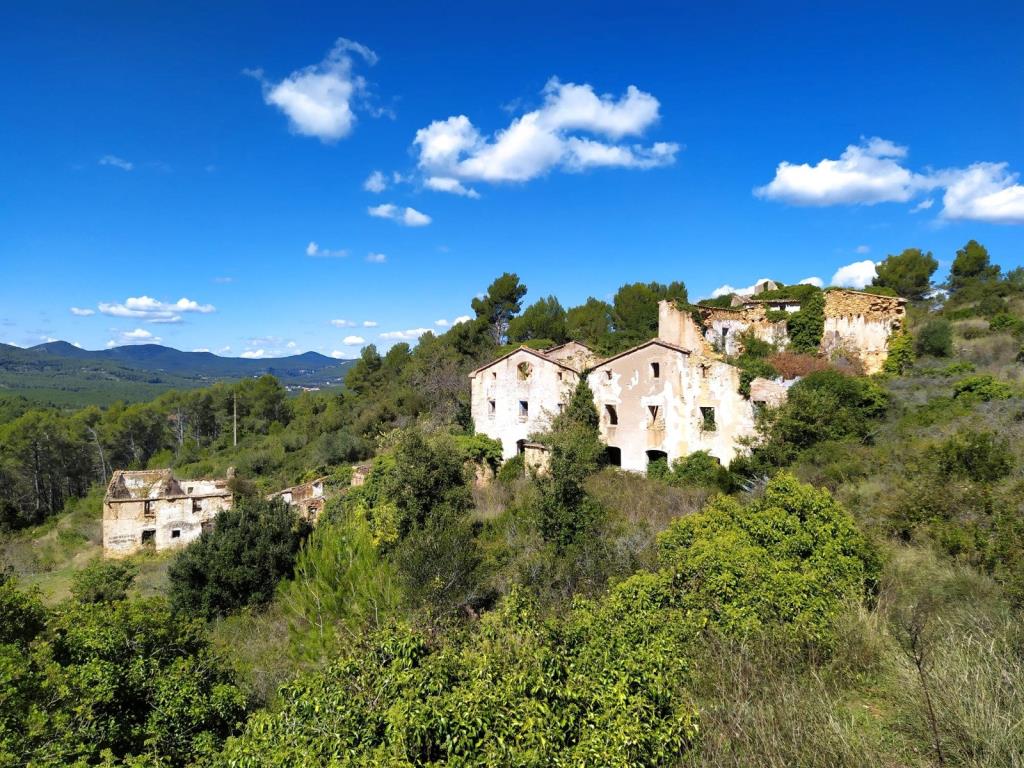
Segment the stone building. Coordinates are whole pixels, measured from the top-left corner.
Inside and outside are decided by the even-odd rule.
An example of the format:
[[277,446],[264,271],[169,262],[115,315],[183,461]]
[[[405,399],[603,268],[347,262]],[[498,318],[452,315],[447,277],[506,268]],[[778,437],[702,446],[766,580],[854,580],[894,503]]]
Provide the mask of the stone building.
[[325,488],[326,478],[322,477],[306,483],[298,485],[278,491],[267,496],[268,500],[280,499],[292,507],[306,520],[314,524],[318,521],[326,503]]
[[[828,359],[842,357],[858,365],[867,374],[879,373],[887,356],[888,337],[904,328],[906,299],[878,295],[849,289],[831,288],[824,291],[824,330],[819,350]],[[782,350],[789,344],[786,322],[778,313],[792,314],[802,309],[799,299],[763,299],[754,297],[734,297],[732,307],[711,307],[698,304],[694,310],[699,317],[705,341],[715,349],[732,356],[742,353],[741,335],[748,332]]]
[[707,451],[726,465],[735,457],[740,447],[739,439],[754,435],[754,405],[739,393],[739,368],[660,339],[653,340],[612,357],[597,365],[588,377],[600,418],[601,437],[607,446],[610,463],[631,471],[645,472],[650,462],[664,459],[671,463],[696,451]]
[[105,556],[120,557],[132,554],[147,546],[160,550],[182,547],[194,540],[208,527],[219,512],[232,506],[233,496],[225,480],[177,480],[169,469],[135,471],[117,470],[109,482],[103,505],[103,547]]
[[522,346],[471,372],[471,412],[477,431],[502,442],[503,461],[523,452],[532,435],[547,430],[553,418],[560,412],[571,396],[587,363],[598,358],[587,348],[575,341],[544,352]]

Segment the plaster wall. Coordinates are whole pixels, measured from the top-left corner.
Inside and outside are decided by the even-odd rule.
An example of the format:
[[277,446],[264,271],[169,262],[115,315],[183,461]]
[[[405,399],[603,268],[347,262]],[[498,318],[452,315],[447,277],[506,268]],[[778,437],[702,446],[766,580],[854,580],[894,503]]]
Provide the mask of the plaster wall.
[[[552,420],[569,399],[578,381],[578,374],[552,361],[523,350],[519,350],[471,374],[471,412],[476,431],[502,442],[503,461],[518,454],[518,441],[529,441],[530,435],[548,430]],[[522,364],[529,366],[529,375],[524,378],[519,370]],[[526,414],[523,414],[520,403],[526,403]]]
[[[629,471],[645,472],[653,451],[663,452],[670,463],[695,451],[706,450],[725,464],[731,461],[741,449],[736,443],[740,438],[754,434],[753,406],[738,393],[738,370],[732,366],[654,343],[646,345],[597,366],[588,378],[599,411],[601,435],[607,445],[621,451],[621,466]],[[714,428],[710,429],[703,409],[713,409]],[[653,363],[658,365],[658,376],[654,372]]]

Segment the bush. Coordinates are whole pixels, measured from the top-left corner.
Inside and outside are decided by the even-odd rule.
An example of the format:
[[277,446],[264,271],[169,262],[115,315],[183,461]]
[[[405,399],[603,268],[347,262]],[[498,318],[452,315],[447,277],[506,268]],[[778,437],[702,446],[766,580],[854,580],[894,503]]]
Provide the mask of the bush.
[[138,568],[133,564],[121,561],[106,561],[98,558],[74,575],[71,590],[73,597],[78,601],[84,603],[99,603],[112,602],[125,599],[128,591],[134,582]]
[[984,402],[995,400],[1007,399],[1013,396],[1014,390],[1010,384],[996,379],[988,374],[978,374],[966,377],[957,383],[954,388],[954,398],[970,402]]
[[902,375],[913,365],[915,357],[913,340],[908,333],[902,332],[891,335],[887,343],[888,353],[883,368],[886,373],[897,375]]
[[933,318],[923,325],[915,337],[915,350],[919,356],[948,357],[952,354],[952,326],[947,320],[940,318]]
[[768,361],[777,374],[788,380],[806,376],[814,372],[827,370],[831,368],[828,361],[816,355],[798,353],[791,351],[785,351],[771,355]]
[[175,609],[192,615],[215,618],[247,606],[262,606],[270,601],[281,578],[291,574],[299,548],[309,532],[309,526],[286,503],[276,500],[241,499],[234,508],[219,513],[212,530],[205,533],[177,556],[169,568],[170,598]]
[[801,310],[790,314],[787,323],[787,330],[793,351],[810,353],[817,352],[820,346],[824,330],[824,314],[825,300],[823,292],[816,289],[801,300]]
[[706,451],[697,451],[673,463],[671,473],[668,479],[674,485],[682,487],[695,486],[720,490],[727,493],[734,490],[735,484],[731,473],[714,457]]
[[888,404],[888,395],[879,385],[869,379],[844,375],[833,369],[810,374],[791,387],[785,405],[766,412],[761,428],[765,439],[755,452],[755,464],[766,463],[771,466],[783,466],[793,460],[799,452],[822,442],[852,438],[865,438],[871,430],[873,421],[885,414]]
[[730,637],[750,636],[765,631],[776,632],[801,645],[828,648],[833,640],[833,623],[846,601],[860,599],[873,589],[879,576],[880,560],[851,517],[829,493],[800,483],[784,472],[769,483],[763,496],[744,506],[731,497],[717,496],[703,512],[677,520],[659,538],[660,561],[673,575],[683,608],[691,616],[705,617],[708,623]]
[[510,484],[524,477],[525,475],[525,460],[523,454],[518,454],[503,463],[497,473],[497,480],[503,484]]
[[[202,625],[172,614],[164,600],[154,599],[91,603],[67,602],[47,613],[38,604],[25,610],[25,599],[13,594],[15,608],[21,603],[18,646],[0,644],[0,663],[4,683],[0,700],[0,764],[50,766],[123,765],[180,767],[199,763],[212,756],[244,715],[246,703],[227,665],[213,653]],[[0,585],[0,618],[12,617],[12,596],[7,585]],[[3,620],[0,633],[9,628]]]
[[989,482],[1001,479],[1009,474],[1013,467],[1013,455],[1008,440],[994,433],[966,430],[950,437],[934,450],[932,454],[942,474],[955,477],[963,477],[978,482]]
[[1024,334],[1024,320],[1015,316],[1005,312],[993,315],[989,322],[989,328],[994,332],[999,332],[1003,331],[1011,333],[1018,336]]

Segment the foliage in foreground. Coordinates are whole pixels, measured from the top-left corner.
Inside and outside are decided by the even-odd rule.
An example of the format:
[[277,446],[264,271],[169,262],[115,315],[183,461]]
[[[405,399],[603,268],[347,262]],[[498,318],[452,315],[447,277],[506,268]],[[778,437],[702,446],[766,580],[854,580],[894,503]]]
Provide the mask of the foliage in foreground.
[[440,643],[427,635],[399,626],[382,631],[341,661],[286,688],[282,710],[254,715],[242,736],[229,742],[221,763],[232,766],[369,765],[427,765],[445,762],[476,766],[606,765],[611,766],[672,765],[689,749],[698,732],[697,715],[687,690],[695,641],[706,628],[735,638],[775,632],[802,645],[828,649],[833,641],[833,624],[841,608],[861,597],[877,577],[877,559],[844,510],[829,496],[782,475],[771,483],[764,498],[746,508],[721,497],[704,512],[676,522],[660,541],[662,567],[655,573],[638,572],[595,600],[578,599],[565,617],[542,619],[516,589],[509,593],[499,610],[486,614],[478,627]]
[[217,750],[222,739],[235,730],[245,711],[245,700],[224,663],[211,652],[203,625],[173,615],[162,599],[83,603],[68,602],[48,612],[32,594],[20,591],[13,579],[0,585],[0,765],[30,765],[51,768],[72,765],[117,765],[138,756],[149,766],[182,766]]

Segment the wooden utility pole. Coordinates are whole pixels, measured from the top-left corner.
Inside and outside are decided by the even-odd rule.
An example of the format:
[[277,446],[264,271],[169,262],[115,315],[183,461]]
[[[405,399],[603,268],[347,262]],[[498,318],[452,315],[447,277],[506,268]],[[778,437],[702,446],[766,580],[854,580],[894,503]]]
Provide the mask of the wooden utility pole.
[[237,448],[237,391],[233,395],[233,446]]

